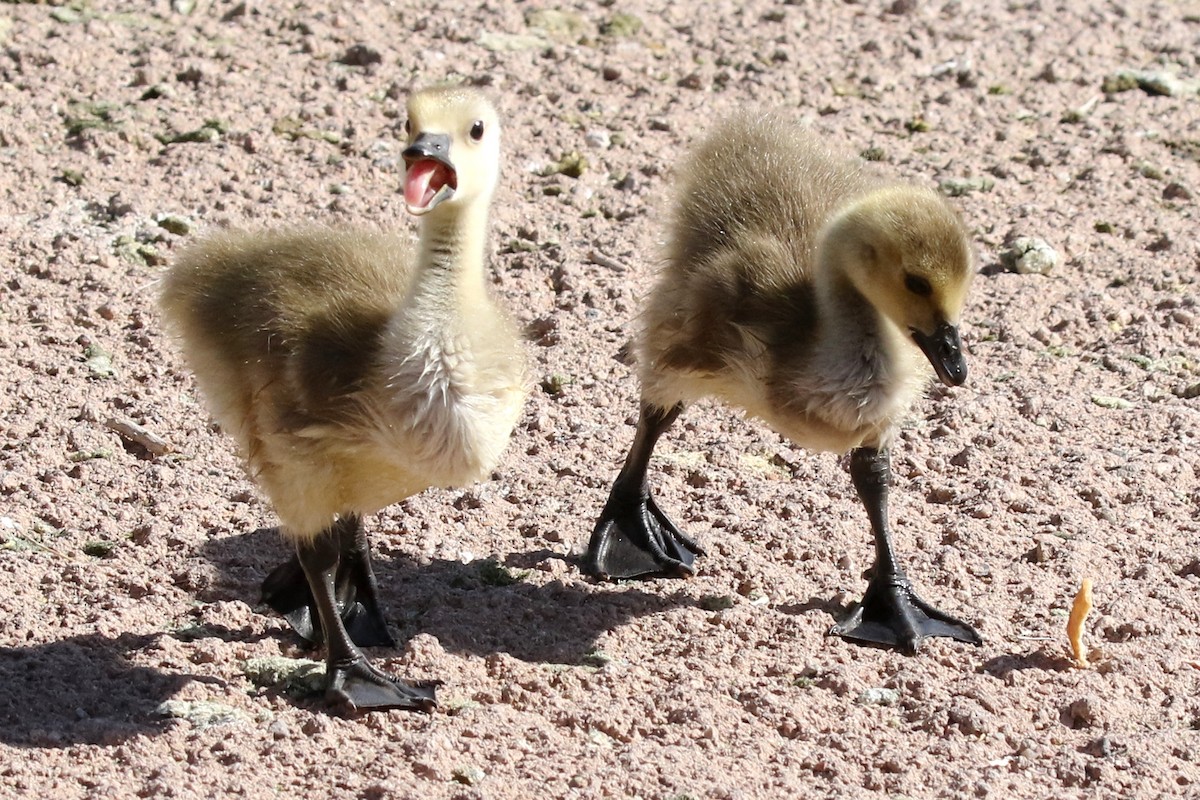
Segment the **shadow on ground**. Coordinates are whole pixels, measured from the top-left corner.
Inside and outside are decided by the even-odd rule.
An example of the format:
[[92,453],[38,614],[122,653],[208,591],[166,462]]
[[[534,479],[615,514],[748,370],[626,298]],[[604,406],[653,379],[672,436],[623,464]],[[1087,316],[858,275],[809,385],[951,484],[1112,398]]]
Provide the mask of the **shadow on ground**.
[[[400,644],[420,632],[435,636],[446,651],[485,655],[502,652],[524,661],[539,663],[583,664],[600,635],[632,619],[695,603],[695,599],[681,591],[643,590],[634,585],[597,584],[584,579],[537,584],[522,578],[522,571],[536,569],[541,562],[565,557],[548,550],[510,554],[501,564],[483,559],[466,563],[442,559],[420,564],[397,551],[377,547],[374,560],[385,616]],[[208,601],[240,599],[253,604],[259,602],[261,581],[271,569],[291,555],[274,529],[261,529],[245,535],[208,540],[200,554],[220,572],[218,581],[198,595]],[[260,606],[261,613],[275,613]]]
[[196,676],[182,674],[171,675],[129,663],[128,654],[151,646],[158,636],[125,634],[115,639],[98,635],[87,635],[25,648],[0,648],[0,742],[19,746],[58,747],[80,744],[117,744],[139,734],[158,732],[164,727],[164,721],[153,712]]

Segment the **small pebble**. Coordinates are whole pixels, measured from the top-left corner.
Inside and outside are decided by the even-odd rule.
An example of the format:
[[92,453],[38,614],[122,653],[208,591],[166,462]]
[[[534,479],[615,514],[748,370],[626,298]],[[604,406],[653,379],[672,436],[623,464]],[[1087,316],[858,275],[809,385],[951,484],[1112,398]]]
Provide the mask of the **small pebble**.
[[589,146],[607,150],[611,145],[611,136],[608,130],[600,128],[589,130],[585,135],[585,141]]
[[270,724],[267,729],[273,738],[277,740],[287,739],[291,734],[291,731],[288,725],[281,719],[275,719]]
[[899,702],[900,696],[898,691],[894,689],[883,687],[872,687],[864,690],[858,697],[858,702],[863,705],[891,706]]
[[1084,697],[1071,702],[1062,712],[1061,716],[1063,723],[1072,728],[1079,728],[1090,727],[1096,723],[1098,715],[1097,703],[1096,699]]
[[1050,275],[1060,263],[1060,254],[1044,240],[1039,238],[1022,236],[1014,238],[1010,245],[1000,253],[1001,263],[1020,274]]

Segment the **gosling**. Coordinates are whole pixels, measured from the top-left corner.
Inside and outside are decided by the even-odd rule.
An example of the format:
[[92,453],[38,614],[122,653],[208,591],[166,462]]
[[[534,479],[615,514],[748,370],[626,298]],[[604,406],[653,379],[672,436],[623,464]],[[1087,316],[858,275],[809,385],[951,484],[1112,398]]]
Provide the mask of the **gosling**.
[[362,517],[432,486],[461,486],[491,473],[522,410],[528,381],[522,344],[513,319],[490,298],[485,279],[486,232],[490,202],[499,173],[500,127],[495,107],[480,93],[463,88],[439,87],[415,93],[408,101],[405,196],[406,210],[420,218],[417,249],[401,234],[329,229],[218,233],[183,252],[165,280],[161,306],[217,422],[238,441],[249,472],[269,498],[297,555],[267,576],[262,595],[303,637],[326,643],[326,698],[354,709],[397,708],[429,711],[437,704],[432,684],[409,684],[374,667],[358,647],[394,644],[382,614]]
[[983,640],[971,626],[921,600],[898,562],[888,527],[889,449],[899,423],[933,371],[946,386],[961,386],[968,374],[957,328],[972,275],[969,243],[959,216],[934,191],[880,179],[862,162],[833,155],[810,135],[777,114],[728,120],[702,141],[680,166],[677,198],[669,224],[665,265],[648,301],[635,343],[641,387],[640,416],[634,440],[590,540],[583,569],[600,578],[688,577],[703,549],[676,527],[655,502],[646,474],[654,446],[690,402],[710,395],[746,411],[795,443],[815,451],[850,452],[850,473],[873,530],[877,555],[865,595],[830,632],[852,641],[915,653],[923,637],[944,636],[979,645]]

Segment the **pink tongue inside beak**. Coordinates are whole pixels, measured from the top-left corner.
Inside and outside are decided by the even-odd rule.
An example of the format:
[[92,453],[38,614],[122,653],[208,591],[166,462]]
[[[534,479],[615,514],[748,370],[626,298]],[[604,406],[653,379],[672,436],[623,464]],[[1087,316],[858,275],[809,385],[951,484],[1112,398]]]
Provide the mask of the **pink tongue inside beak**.
[[415,208],[427,208],[441,188],[450,182],[450,172],[443,164],[431,159],[421,159],[411,163],[407,169],[404,194],[406,203]]

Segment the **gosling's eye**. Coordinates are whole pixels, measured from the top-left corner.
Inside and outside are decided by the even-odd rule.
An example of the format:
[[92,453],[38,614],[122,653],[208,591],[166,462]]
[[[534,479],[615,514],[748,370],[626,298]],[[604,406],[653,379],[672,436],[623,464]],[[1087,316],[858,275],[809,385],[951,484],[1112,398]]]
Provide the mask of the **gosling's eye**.
[[473,124],[470,131],[470,136],[472,140],[477,142],[481,140],[484,134],[484,123],[480,120],[476,120]]
[[404,125],[404,131],[406,135],[410,135],[412,126],[411,124],[411,120],[406,119]]
[[905,285],[906,289],[916,295],[924,297],[928,296],[932,294],[932,287],[928,280],[919,276],[909,274],[905,276]]

